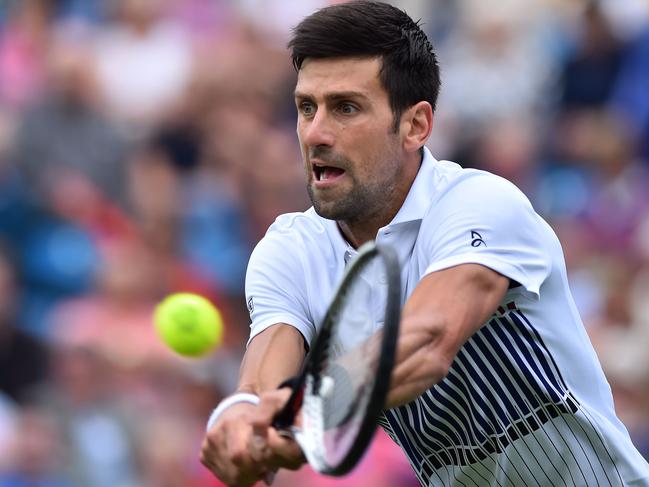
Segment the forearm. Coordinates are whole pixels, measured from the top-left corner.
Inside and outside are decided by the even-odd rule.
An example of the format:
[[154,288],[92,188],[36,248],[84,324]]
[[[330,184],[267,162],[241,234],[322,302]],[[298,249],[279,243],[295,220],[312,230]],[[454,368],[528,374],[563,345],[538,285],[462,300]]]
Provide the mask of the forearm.
[[283,324],[277,324],[267,329],[255,337],[249,345],[241,365],[238,391],[249,392],[256,394],[276,388],[282,381],[299,373],[305,356],[304,338],[295,327]]
[[471,263],[430,274],[421,281],[403,308],[397,352],[387,403],[389,409],[412,401],[435,384],[443,380],[460,348],[492,314],[507,291],[508,279],[483,266]]
[[400,334],[394,368],[391,377],[391,383],[385,408],[393,408],[407,403],[413,400],[446,376],[450,362],[442,346],[442,326],[418,326],[412,322],[402,322],[402,328]]

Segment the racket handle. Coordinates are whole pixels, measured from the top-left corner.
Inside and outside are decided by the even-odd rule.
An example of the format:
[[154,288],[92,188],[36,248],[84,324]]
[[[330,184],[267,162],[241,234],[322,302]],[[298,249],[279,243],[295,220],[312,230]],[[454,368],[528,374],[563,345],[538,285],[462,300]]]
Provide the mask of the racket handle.
[[279,385],[278,389],[286,387],[290,387],[292,392],[286,404],[275,416],[272,423],[272,426],[279,431],[285,433],[292,438],[292,434],[289,429],[293,424],[296,417],[302,405],[304,389],[301,376],[297,376],[286,380]]

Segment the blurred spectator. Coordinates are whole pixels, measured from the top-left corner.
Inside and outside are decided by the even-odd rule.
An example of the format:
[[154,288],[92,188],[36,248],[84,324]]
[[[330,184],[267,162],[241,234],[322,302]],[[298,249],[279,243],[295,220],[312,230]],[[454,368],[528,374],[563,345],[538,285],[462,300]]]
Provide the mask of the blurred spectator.
[[[278,214],[305,210],[310,206],[306,195],[305,184],[302,180],[304,169],[300,160],[299,151],[294,139],[284,132],[267,130],[264,138],[258,141],[257,151],[251,165],[244,166],[243,190],[248,203],[248,214],[253,220],[255,242],[259,239],[274,220]],[[261,172],[254,163],[258,160],[264,160],[265,169]]]
[[106,10],[111,3],[104,0],[56,0],[58,17],[64,22],[97,23],[105,19],[107,14]]
[[175,416],[158,415],[147,418],[145,435],[147,442],[143,450],[143,474],[144,480],[140,485],[144,487],[226,487],[222,483],[206,472],[197,460],[198,456],[197,444],[200,440],[204,423],[200,425],[200,430],[186,417],[180,420]]
[[153,134],[148,144],[132,163],[133,183],[138,186],[133,192],[134,201],[138,202],[138,215],[141,223],[151,230],[150,235],[168,242],[167,247],[176,249],[180,257],[190,265],[217,289],[227,295],[238,296],[243,286],[246,266],[250,251],[249,224],[236,186],[232,187],[222,171],[206,163],[204,154],[202,129],[179,119],[176,123],[163,126]]
[[244,284],[246,267],[250,252],[248,220],[243,212],[243,208],[229,198],[229,190],[208,170],[202,170],[186,181],[184,197],[181,208],[181,240],[180,245],[182,254],[189,263],[198,269],[224,293],[231,296],[238,296]]
[[84,484],[72,483],[65,473],[66,457],[69,452],[65,448],[64,436],[59,423],[51,413],[44,409],[32,407],[27,407],[20,412],[9,456],[13,460],[11,468],[4,472],[0,472],[0,487],[80,487]]
[[52,14],[52,2],[45,0],[26,0],[8,2],[8,17],[5,24],[0,32],[0,107],[5,106],[15,110],[24,108],[44,87],[44,77],[47,48],[51,37],[49,24]]
[[98,97],[91,59],[88,52],[84,47],[61,42],[50,47],[48,59],[48,91],[25,114],[18,127],[9,157],[20,171],[34,198],[38,199],[42,206],[55,209],[61,216],[74,218],[78,213],[91,210],[99,205],[103,199],[125,205],[124,188],[125,184],[123,164],[126,146],[115,125],[111,124],[98,106]]
[[130,135],[147,128],[159,117],[165,113],[182,94],[188,82],[192,66],[192,50],[188,38],[177,23],[166,21],[162,16],[162,2],[158,0],[118,0],[116,21],[100,31],[95,53],[99,84],[110,114],[128,126]]
[[197,44],[207,42],[211,39],[222,40],[232,35],[232,29],[236,28],[236,24],[233,20],[233,11],[236,7],[236,3],[225,0],[167,0],[167,17],[176,20],[192,38],[193,42]]
[[619,78],[614,90],[612,105],[633,124],[634,131],[641,137],[644,158],[649,162],[649,91],[647,87],[649,83],[649,24],[644,30],[634,41],[630,48],[629,53],[620,70]]
[[612,26],[618,36],[627,39],[631,39],[637,36],[639,32],[649,26],[649,4],[644,0],[600,0],[603,10],[609,18]]
[[612,93],[625,52],[625,46],[614,34],[607,18],[602,10],[599,2],[590,1],[586,7],[573,49],[562,68],[560,83],[561,97],[560,102],[563,110],[600,107],[607,103]]
[[628,429],[636,445],[645,456],[649,456],[649,429],[646,413],[649,408],[649,358],[646,352],[647,343],[649,343],[649,321],[646,314],[648,310],[646,297],[649,290],[649,273],[647,268],[637,267],[637,261],[622,258],[614,259],[609,256],[602,255],[596,269],[606,286],[604,309],[590,324],[589,332],[613,389],[616,401],[616,410]]
[[[73,465],[76,478],[85,486],[131,485],[146,486],[214,485],[208,482],[199,484],[187,481],[198,469],[198,446],[207,415],[225,393],[203,368],[213,368],[215,363],[185,362],[173,355],[153,333],[152,320],[153,306],[168,284],[168,266],[138,242],[122,242],[105,250],[105,261],[99,276],[99,286],[96,294],[63,303],[53,315],[54,338],[58,346],[58,394],[42,396],[50,404],[57,404],[56,408],[68,429],[77,462]],[[114,477],[94,475],[107,469],[116,472]],[[106,440],[97,445],[90,439],[102,437]],[[147,411],[144,416],[135,411]]]
[[[549,217],[571,215],[580,219],[581,228],[592,242],[593,250],[602,249],[622,251],[630,246],[636,229],[649,209],[649,194],[646,190],[649,180],[649,172],[635,150],[637,146],[633,134],[621,120],[604,111],[583,111],[564,117],[557,129],[557,150],[554,168],[549,168],[545,176],[539,180],[543,189],[540,204]],[[551,187],[553,181],[559,183],[557,175],[566,183],[568,174],[572,174],[572,185],[563,192]]]
[[593,197],[585,212],[586,230],[596,243],[598,248],[612,250],[624,254],[626,249],[631,250],[633,237],[644,216],[649,212],[649,168],[637,155],[637,144],[631,130],[617,119],[609,115],[602,114],[593,120],[592,126],[593,132],[590,144],[591,162],[589,168],[593,174]]
[[19,410],[16,404],[7,396],[0,391],[0,476],[10,468],[14,460],[9,457],[13,454],[11,451],[13,440],[16,434],[17,422],[17,417]]
[[481,130],[473,144],[465,146],[461,155],[464,167],[475,167],[492,172],[506,178],[515,184],[528,195],[533,196],[538,178],[536,161],[538,156],[538,141],[536,137],[536,131],[529,119],[521,117],[500,119],[496,118]]
[[114,387],[114,371],[109,362],[92,348],[75,344],[69,337],[59,337],[54,360],[54,381],[37,394],[34,400],[51,414],[57,427],[62,429],[64,441],[57,439],[56,446],[69,449],[64,467],[77,486],[88,487],[129,487],[138,485],[136,465],[137,457],[137,415],[133,407],[125,401]]
[[0,247],[0,371],[0,391],[18,403],[23,400],[35,386],[40,385],[49,377],[49,359],[47,347],[40,341],[18,327],[18,317],[19,289],[12,262],[9,260],[10,256],[3,247]]
[[20,253],[26,285],[24,314],[25,326],[39,334],[47,334],[46,315],[54,304],[63,297],[83,291],[91,284],[97,257],[96,247],[99,240],[130,231],[123,212],[126,207],[124,160],[126,144],[116,127],[109,122],[98,106],[96,89],[90,59],[83,47],[61,42],[50,46],[49,60],[48,89],[26,112],[19,123],[7,157],[20,176],[20,187],[28,192],[23,196],[26,214],[14,236],[20,244]]
[[299,2],[268,2],[264,0],[241,0],[236,2],[237,8],[244,19],[258,32],[262,35],[265,41],[275,44],[278,49],[284,48],[283,44],[289,33],[291,28],[298,24],[300,20],[318,9],[335,2],[331,0],[303,0]]
[[90,346],[105,358],[124,368],[135,367],[160,354],[169,354],[153,333],[151,319],[155,303],[166,289],[165,268],[152,252],[137,242],[123,241],[103,249],[103,260],[98,270],[95,292],[63,301],[52,311],[51,322],[53,338],[58,341],[62,341],[80,346]]
[[530,5],[509,1],[490,3],[475,1],[464,1],[462,15],[456,31],[448,39],[440,53],[443,76],[443,87],[440,93],[438,116],[439,124],[434,135],[433,146],[439,139],[444,153],[453,154],[452,148],[445,150],[448,143],[444,138],[450,137],[454,144],[472,143],[481,130],[495,119],[528,118],[533,114],[538,118],[547,102],[551,80],[555,67],[541,44],[532,13],[537,5],[535,1]]

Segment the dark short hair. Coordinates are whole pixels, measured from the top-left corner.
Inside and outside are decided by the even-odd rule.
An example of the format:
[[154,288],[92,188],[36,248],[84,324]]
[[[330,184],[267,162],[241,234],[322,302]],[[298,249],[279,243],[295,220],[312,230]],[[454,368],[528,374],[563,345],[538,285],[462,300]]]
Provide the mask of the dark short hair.
[[356,0],[348,3],[333,5],[319,10],[307,17],[293,29],[293,36],[288,45],[295,69],[299,71],[306,58],[365,57],[380,57],[382,61],[380,80],[388,95],[397,127],[402,111],[421,101],[429,101],[434,111],[441,83],[438,63],[432,45],[418,23],[414,21],[403,11],[386,3],[363,0]]

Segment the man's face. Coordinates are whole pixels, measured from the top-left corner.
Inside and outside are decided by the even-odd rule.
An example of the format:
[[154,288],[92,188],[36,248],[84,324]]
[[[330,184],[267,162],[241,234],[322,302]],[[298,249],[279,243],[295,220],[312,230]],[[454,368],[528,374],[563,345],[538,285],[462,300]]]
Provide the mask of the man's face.
[[317,213],[325,218],[352,223],[381,212],[394,201],[395,188],[400,187],[399,178],[401,165],[400,136],[393,131],[394,121],[387,94],[379,81],[380,58],[335,58],[331,59],[306,59],[299,72],[295,93],[295,101],[298,113],[297,131],[307,175],[307,191]]

